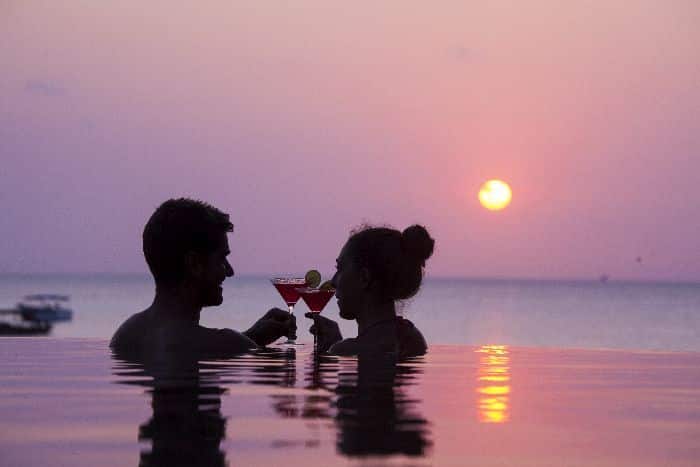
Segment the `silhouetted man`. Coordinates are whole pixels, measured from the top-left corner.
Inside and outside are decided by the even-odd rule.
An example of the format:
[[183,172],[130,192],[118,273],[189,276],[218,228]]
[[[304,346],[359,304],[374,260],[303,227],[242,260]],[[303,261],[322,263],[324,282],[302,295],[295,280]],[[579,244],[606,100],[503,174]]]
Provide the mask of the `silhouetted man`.
[[235,274],[227,258],[230,253],[227,236],[233,229],[229,216],[216,208],[203,202],[183,198],[168,200],[157,209],[146,224],[143,233],[143,253],[157,285],[153,304],[145,310],[132,316],[119,327],[109,344],[114,350],[136,354],[145,352],[154,356],[181,352],[220,355],[237,353],[268,344],[285,335],[294,335],[296,328],[295,320],[288,312],[278,309],[271,309],[248,330],[242,333],[229,329],[211,329],[199,325],[200,313],[203,307],[220,305],[223,301],[222,282]]

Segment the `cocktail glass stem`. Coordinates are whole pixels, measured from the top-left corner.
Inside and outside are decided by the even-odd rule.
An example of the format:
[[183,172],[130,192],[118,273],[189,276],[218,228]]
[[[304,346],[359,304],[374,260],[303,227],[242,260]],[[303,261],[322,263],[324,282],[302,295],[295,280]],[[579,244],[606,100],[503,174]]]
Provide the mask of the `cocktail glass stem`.
[[[294,336],[288,336],[288,340],[284,343],[292,345],[296,344],[296,334],[292,335]],[[294,315],[293,311],[294,305],[292,305],[288,304],[288,310],[291,316],[295,316]]]

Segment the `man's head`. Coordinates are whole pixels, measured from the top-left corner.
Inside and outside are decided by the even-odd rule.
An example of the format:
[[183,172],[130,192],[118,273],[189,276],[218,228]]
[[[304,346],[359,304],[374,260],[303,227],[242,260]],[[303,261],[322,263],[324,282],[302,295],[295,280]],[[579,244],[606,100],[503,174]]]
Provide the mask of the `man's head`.
[[229,219],[229,215],[206,203],[186,198],[166,200],[151,216],[143,231],[143,253],[158,287],[174,287],[187,284],[197,290],[202,306],[219,305],[223,301],[221,284],[225,278],[233,276],[233,269],[226,258],[229,253],[227,233],[233,231],[233,226]]

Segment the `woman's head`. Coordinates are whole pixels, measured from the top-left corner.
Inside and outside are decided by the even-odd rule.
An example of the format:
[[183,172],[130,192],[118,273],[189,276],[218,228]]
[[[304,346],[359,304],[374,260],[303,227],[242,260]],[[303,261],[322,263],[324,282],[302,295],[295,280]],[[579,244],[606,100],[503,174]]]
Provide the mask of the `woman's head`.
[[341,317],[348,319],[355,319],[355,310],[364,302],[369,301],[381,303],[407,299],[415,295],[420,288],[425,262],[433,253],[434,241],[423,226],[413,225],[402,231],[384,227],[366,227],[352,233],[342,250],[338,262],[338,271],[334,277]]

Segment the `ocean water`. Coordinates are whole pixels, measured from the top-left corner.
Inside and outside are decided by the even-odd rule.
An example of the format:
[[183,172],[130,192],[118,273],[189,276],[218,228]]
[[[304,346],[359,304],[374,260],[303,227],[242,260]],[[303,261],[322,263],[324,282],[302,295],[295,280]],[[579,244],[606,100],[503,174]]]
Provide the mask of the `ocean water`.
[[186,355],[138,362],[111,355],[105,339],[8,338],[0,340],[0,466],[212,466],[325,466],[624,467],[697,467],[700,457],[700,353],[603,350],[536,349],[500,346],[433,345],[428,355],[397,364],[380,356],[363,359],[313,355],[309,346],[279,347],[219,360],[198,360]]
[[[677,284],[659,283],[490,280],[440,279],[427,278],[418,296],[402,306],[402,313],[419,327],[430,344],[501,345],[562,348],[700,351],[700,284]],[[153,296],[153,285],[150,277],[134,275],[70,275],[20,276],[0,275],[0,308],[12,307],[24,295],[34,293],[69,293],[75,314],[72,322],[57,324],[52,331],[51,337],[83,337],[108,339],[120,323],[130,315],[147,307]],[[284,304],[266,277],[236,277],[224,282],[224,304],[219,307],[205,309],[202,314],[202,325],[246,330],[265,310],[275,306],[284,308]],[[310,324],[303,316],[306,306],[300,302],[297,306],[300,342],[311,342],[311,337],[306,330]],[[344,337],[356,333],[354,323],[339,320]],[[337,305],[332,300],[322,313],[338,320]]]

